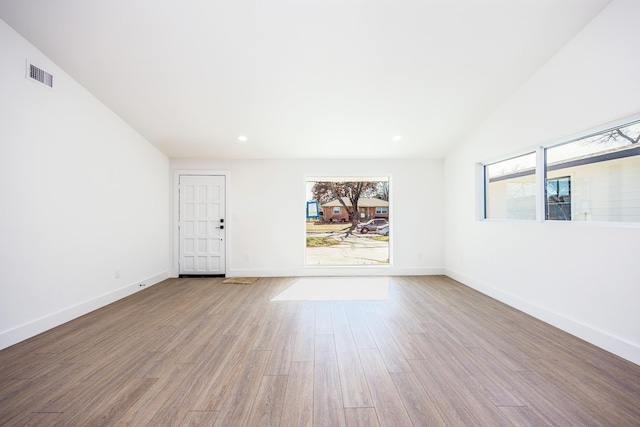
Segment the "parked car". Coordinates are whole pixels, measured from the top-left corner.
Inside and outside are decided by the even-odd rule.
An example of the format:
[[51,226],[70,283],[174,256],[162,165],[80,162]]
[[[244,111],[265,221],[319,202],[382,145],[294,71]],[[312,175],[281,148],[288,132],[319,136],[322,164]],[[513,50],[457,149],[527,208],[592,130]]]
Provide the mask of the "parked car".
[[378,228],[376,227],[383,225],[388,224],[388,220],[381,218],[375,218],[377,219],[372,219],[364,223],[358,224],[356,228],[356,230],[363,234],[365,234],[369,232],[370,231],[374,231]]
[[387,236],[389,235],[389,225],[387,222],[387,224],[380,226],[377,227],[376,232],[377,234]]

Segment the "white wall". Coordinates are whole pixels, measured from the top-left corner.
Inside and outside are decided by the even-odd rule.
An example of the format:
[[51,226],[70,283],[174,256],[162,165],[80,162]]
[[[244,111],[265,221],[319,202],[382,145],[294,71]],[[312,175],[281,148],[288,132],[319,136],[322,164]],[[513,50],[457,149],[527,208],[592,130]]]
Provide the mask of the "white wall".
[[[168,159],[8,26],[0,19],[0,345],[1,349],[139,290],[140,282],[149,286],[168,276],[170,267],[170,176]],[[54,75],[54,91],[25,78],[25,58]],[[115,278],[115,269],[120,269],[120,278]]]
[[[185,160],[176,159],[171,162],[172,170],[200,170],[223,171],[229,174],[227,242],[228,246],[228,276],[359,275],[442,274],[444,265],[442,160],[263,160],[239,160],[229,161]],[[306,176],[332,176],[390,176],[392,239],[392,266],[346,267],[304,267],[305,243]],[[249,262],[244,258],[249,254]]]
[[469,285],[630,360],[640,364],[640,273],[637,267],[639,256],[640,226],[552,222],[546,223],[477,221],[475,217],[476,185],[475,164],[567,138],[640,113],[640,57],[636,54],[640,35],[637,19],[640,14],[640,1],[615,1],[595,19],[518,91],[475,132],[445,158],[446,230],[445,258],[447,274]]

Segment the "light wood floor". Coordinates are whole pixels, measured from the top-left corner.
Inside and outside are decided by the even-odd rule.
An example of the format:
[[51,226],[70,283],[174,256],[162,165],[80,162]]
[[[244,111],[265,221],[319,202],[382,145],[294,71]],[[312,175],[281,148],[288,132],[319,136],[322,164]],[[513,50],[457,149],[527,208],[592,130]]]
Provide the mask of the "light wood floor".
[[311,426],[451,426],[504,425],[609,426],[640,425],[640,367],[610,354],[491,299],[445,277],[391,277],[390,298],[384,301],[269,301],[295,282],[296,278],[263,278],[252,285],[221,284],[222,279],[172,279],[0,352],[0,425],[80,425]]

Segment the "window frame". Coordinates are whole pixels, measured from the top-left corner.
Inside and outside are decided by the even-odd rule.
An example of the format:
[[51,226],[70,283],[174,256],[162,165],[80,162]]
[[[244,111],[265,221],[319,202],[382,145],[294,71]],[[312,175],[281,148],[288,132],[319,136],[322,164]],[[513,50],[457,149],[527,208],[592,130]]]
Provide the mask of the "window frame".
[[[388,186],[388,203],[387,212],[391,212],[393,205],[393,173],[387,173],[364,174],[360,175],[314,173],[305,173],[304,178],[306,193],[309,193],[309,182],[325,182],[323,181],[348,182],[386,182]],[[310,264],[307,259],[307,252],[306,239],[307,235],[306,228],[302,228],[305,238],[302,238],[304,254],[304,269],[317,269],[321,270],[334,269],[337,271],[357,269],[364,269],[368,271],[374,271],[379,268],[382,271],[394,267],[394,236],[390,235],[387,241],[388,257],[386,261],[378,264],[372,263],[361,264],[357,263],[350,263]],[[343,206],[336,206],[332,208],[339,208],[342,214],[345,212]],[[389,218],[387,223],[391,224],[393,218]]]
[[[618,129],[634,125],[640,124],[640,114],[630,117],[593,128],[552,142],[548,144],[525,148],[512,153],[477,163],[475,172],[476,178],[476,220],[494,222],[516,222],[520,223],[535,222],[554,224],[573,224],[570,226],[601,226],[631,228],[640,228],[640,221],[582,221],[547,219],[547,201],[546,192],[547,170],[546,153],[548,149],[572,143],[609,132]],[[502,219],[487,218],[487,182],[486,171],[487,166],[528,154],[536,151],[536,216],[536,220],[500,218]],[[551,179],[558,179],[558,176]]]
[[[481,220],[490,221],[528,222],[535,222],[540,220],[540,210],[538,206],[538,201],[541,188],[540,177],[540,146],[535,149],[526,149],[515,152],[509,155],[504,156],[485,162],[479,163],[476,173],[481,182],[476,191],[479,192],[479,201],[480,205],[476,213],[477,218]],[[502,162],[525,156],[535,154],[535,165],[533,173],[535,176],[535,219],[492,218],[487,218],[487,198],[488,190],[487,186],[489,182],[487,174],[487,167]]]

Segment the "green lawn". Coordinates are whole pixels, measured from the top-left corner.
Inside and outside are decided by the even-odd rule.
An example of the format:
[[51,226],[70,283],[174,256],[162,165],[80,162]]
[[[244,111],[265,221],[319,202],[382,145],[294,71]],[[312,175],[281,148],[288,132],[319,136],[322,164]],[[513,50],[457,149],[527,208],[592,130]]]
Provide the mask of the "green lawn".
[[306,232],[327,232],[340,231],[345,229],[351,225],[348,223],[326,224],[315,224],[308,222],[306,224]]
[[339,241],[335,239],[324,237],[307,237],[306,247],[323,247],[332,246],[340,244],[340,241]]
[[389,240],[389,236],[378,235],[374,235],[369,238],[372,238],[373,240],[382,241],[387,241]]

